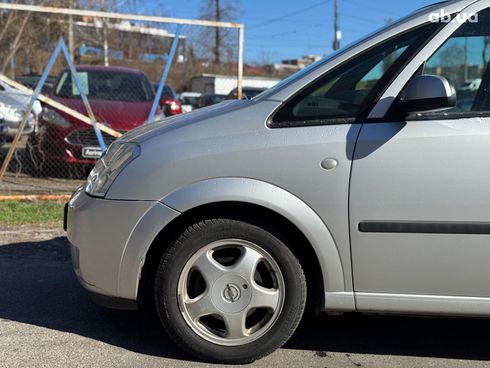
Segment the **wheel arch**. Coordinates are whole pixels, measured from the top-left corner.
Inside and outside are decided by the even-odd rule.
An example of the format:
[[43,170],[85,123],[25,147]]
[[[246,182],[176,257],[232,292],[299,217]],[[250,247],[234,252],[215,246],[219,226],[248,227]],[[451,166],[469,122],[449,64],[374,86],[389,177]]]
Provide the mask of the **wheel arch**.
[[[285,190],[271,184],[252,179],[240,178],[220,178],[195,183],[177,191],[161,199],[162,204],[182,213],[163,226],[145,252],[145,256],[141,263],[138,288],[138,298],[142,301],[146,293],[151,292],[147,290],[151,275],[165,248],[174,237],[194,221],[206,217],[237,213],[258,215],[269,222],[276,222],[281,230],[285,230],[297,239],[297,244],[305,244],[306,253],[301,246],[294,250],[302,262],[306,262],[312,266],[308,271],[307,280],[314,280],[313,285],[321,291],[316,295],[317,290],[313,291],[321,302],[321,306],[314,306],[325,309],[324,293],[345,293],[345,280],[339,252],[333,239],[327,227],[315,212],[301,200]],[[319,276],[320,280],[316,281]]]

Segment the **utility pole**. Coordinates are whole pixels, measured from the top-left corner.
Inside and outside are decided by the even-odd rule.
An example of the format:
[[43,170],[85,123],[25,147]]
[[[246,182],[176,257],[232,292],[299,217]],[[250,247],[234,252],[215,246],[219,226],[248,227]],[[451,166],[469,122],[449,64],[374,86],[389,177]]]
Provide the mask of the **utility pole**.
[[[214,52],[215,56],[215,64],[220,64],[221,59],[220,54],[221,44],[220,29],[219,27],[215,27],[215,48]],[[220,0],[215,0],[215,19],[218,23],[219,22],[221,21],[221,17]]]
[[339,5],[338,0],[334,0],[334,33],[333,50],[338,50],[340,47],[340,41],[342,37],[341,30],[340,32],[339,25]]

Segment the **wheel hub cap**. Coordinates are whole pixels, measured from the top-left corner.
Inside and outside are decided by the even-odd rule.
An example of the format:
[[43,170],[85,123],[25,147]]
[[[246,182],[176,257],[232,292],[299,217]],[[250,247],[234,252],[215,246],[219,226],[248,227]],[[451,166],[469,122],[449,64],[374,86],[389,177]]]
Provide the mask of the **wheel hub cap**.
[[228,302],[233,303],[239,299],[241,295],[240,290],[238,286],[234,284],[228,284],[224,290],[223,291],[223,298]]
[[206,340],[220,345],[235,346],[245,344],[260,338],[272,327],[280,314],[284,303],[284,279],[277,263],[264,249],[253,243],[242,239],[222,239],[204,246],[191,257],[184,267],[178,283],[179,306],[183,317],[195,333]]
[[249,305],[252,295],[251,290],[248,286],[248,282],[242,277],[235,274],[224,275],[215,282],[212,288],[211,297],[214,306],[223,313],[236,313],[242,311]]

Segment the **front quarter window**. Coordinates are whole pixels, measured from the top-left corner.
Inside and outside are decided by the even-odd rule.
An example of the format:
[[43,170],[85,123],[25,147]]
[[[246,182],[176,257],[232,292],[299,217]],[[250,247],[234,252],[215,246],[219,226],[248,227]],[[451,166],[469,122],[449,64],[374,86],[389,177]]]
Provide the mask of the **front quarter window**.
[[373,104],[388,84],[399,72],[427,40],[427,35],[432,35],[441,25],[430,23],[394,37],[352,58],[341,66],[327,73],[312,84],[308,86],[285,104],[273,117],[273,123],[302,122],[317,122],[322,123],[341,120],[346,121],[354,121],[366,115]]

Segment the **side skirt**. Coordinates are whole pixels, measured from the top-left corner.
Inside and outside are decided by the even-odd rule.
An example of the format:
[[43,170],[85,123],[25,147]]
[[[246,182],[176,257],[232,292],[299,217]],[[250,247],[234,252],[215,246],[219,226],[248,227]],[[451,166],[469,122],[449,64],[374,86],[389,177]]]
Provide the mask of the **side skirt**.
[[355,293],[355,299],[358,312],[395,313],[410,314],[433,315],[464,316],[490,316],[490,298],[476,297],[445,296],[425,295],[391,294],[377,293]]

